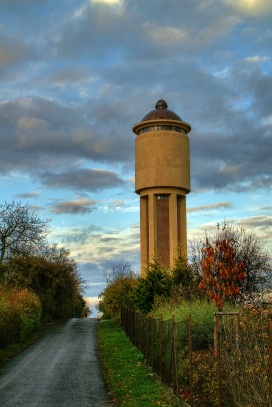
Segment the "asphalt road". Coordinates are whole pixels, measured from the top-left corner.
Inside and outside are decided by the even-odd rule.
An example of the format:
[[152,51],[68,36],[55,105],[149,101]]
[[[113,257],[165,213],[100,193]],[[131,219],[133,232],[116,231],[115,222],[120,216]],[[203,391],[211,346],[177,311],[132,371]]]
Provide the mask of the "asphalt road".
[[0,407],[104,407],[111,406],[110,398],[106,390],[97,352],[96,331],[97,319],[71,319],[62,326],[48,329],[45,334],[40,340],[10,361],[0,371]]

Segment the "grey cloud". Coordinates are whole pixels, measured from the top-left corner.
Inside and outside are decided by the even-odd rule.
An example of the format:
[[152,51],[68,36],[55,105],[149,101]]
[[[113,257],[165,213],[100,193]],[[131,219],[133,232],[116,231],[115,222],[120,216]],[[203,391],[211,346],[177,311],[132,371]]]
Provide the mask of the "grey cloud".
[[[123,2],[122,11],[118,13],[106,5],[97,3],[86,5],[75,18],[74,14],[59,25],[56,45],[58,56],[65,59],[86,56],[85,51],[88,50],[88,59],[92,58],[92,65],[97,67],[110,58],[112,62],[111,66],[116,66],[126,53],[129,57],[129,61],[133,61],[137,65],[144,62],[150,63],[150,57],[154,63],[160,58],[166,58],[173,57],[184,51],[194,54],[208,47],[217,47],[222,35],[230,30],[238,21],[224,8],[223,3],[214,1],[210,8],[204,6],[197,1],[187,2],[181,2],[171,1],[172,7],[168,3],[156,0],[144,5],[128,1]],[[167,13],[168,18],[164,19]]]
[[83,190],[90,191],[94,192],[102,189],[106,189],[119,187],[123,187],[127,184],[119,176],[118,174],[113,171],[107,170],[87,169],[81,168],[83,169],[74,168],[76,169],[71,169],[59,173],[45,172],[39,175],[39,178],[45,186],[52,188],[69,188],[74,189],[78,191]]
[[100,242],[105,243],[114,243],[121,240],[119,239],[121,238],[115,237],[102,237],[98,240],[100,240]]
[[67,68],[56,70],[53,73],[40,75],[35,78],[31,82],[31,88],[35,88],[42,85],[46,86],[50,85],[50,86],[63,88],[68,86],[72,86],[76,89],[77,86],[81,84],[86,83],[86,81],[91,81],[92,78],[90,73],[85,69],[81,67],[67,67]]
[[15,196],[16,198],[23,199],[35,198],[39,196],[40,194],[40,192],[24,192],[26,193],[16,194]]
[[213,204],[203,206],[195,207],[188,208],[187,211],[189,213],[203,211],[208,211],[216,209],[227,208],[229,208],[233,205],[229,202],[221,202]]
[[246,218],[248,219],[243,219],[241,222],[243,225],[249,228],[268,228],[272,227],[272,217],[270,216],[255,216],[257,217]]
[[82,159],[107,162],[120,161],[132,161],[133,149],[133,137],[117,130],[117,125],[115,130],[102,130],[98,121],[94,127],[81,113],[74,109],[62,106],[50,100],[35,97],[23,99],[12,102],[5,102],[0,105],[0,114],[1,126],[0,133],[2,144],[0,155],[0,171],[4,173],[23,169],[34,173],[43,168],[46,161],[46,168],[62,167],[62,165],[76,163]]
[[83,200],[71,201],[59,202],[51,205],[51,211],[56,214],[80,214],[91,213],[95,208],[97,201],[82,199]]
[[37,53],[35,47],[31,47],[30,45],[25,43],[23,39],[18,38],[11,36],[10,37],[0,30],[1,37],[0,52],[0,78],[5,80],[10,79],[8,80],[15,79],[14,71],[15,73],[22,69],[23,66],[33,60],[37,60]]
[[[270,89],[271,76],[262,74],[259,70],[255,71],[243,72],[246,64],[242,63],[242,69],[239,63],[228,74],[228,81],[225,83],[207,74],[210,92],[206,93],[206,103],[204,99],[205,93],[201,91],[197,103],[203,106],[201,110],[194,108],[195,117],[192,122],[192,131],[189,135],[191,142],[191,152],[192,184],[193,188],[210,188],[234,190],[238,192],[243,190],[254,190],[258,188],[270,188],[272,137],[272,123],[263,119],[270,116],[269,105],[270,107],[268,92],[264,92],[263,99],[261,89],[266,86]],[[190,101],[193,105],[194,92],[190,97]]]
[[101,234],[103,230],[95,225],[91,225],[87,227],[77,228],[71,228],[69,229],[69,233],[65,232],[62,232],[64,233],[58,235],[58,238],[61,239],[61,240],[63,244],[78,243],[82,245],[86,243],[90,239],[98,239]]
[[44,211],[44,208],[40,206],[34,205],[30,205],[29,207],[31,211],[37,212],[38,211]]
[[[134,160],[132,125],[152,109],[161,92],[171,108],[192,125],[191,146],[192,189],[220,189],[240,191],[270,187],[271,165],[270,155],[272,126],[268,119],[270,114],[272,77],[269,71],[265,73],[245,59],[248,55],[248,42],[256,30],[265,37],[257,40],[269,42],[269,25],[265,18],[261,33],[261,19],[253,23],[251,19],[244,19],[244,32],[233,40],[239,20],[234,10],[217,1],[201,2],[194,0],[190,2],[171,0],[167,2],[159,0],[149,2],[125,0],[119,13],[104,4],[81,3],[82,11],[74,15],[75,5],[60,17],[55,29],[48,32],[48,38],[43,45],[46,56],[52,50],[51,60],[42,59],[43,66],[31,82],[33,94],[46,93],[47,99],[32,97],[31,102],[16,101],[0,106],[1,136],[3,149],[0,153],[0,171],[4,173],[15,171],[26,171],[37,176],[46,163],[49,173],[42,176],[44,184],[60,185],[61,169],[68,165],[80,166],[81,159],[121,166],[132,173]],[[163,41],[170,32],[179,34],[186,33],[186,41]],[[84,83],[84,102],[79,94]],[[78,88],[75,103],[71,94]],[[93,184],[86,181],[84,188],[92,188]],[[76,68],[70,66],[76,56],[77,60]],[[59,171],[55,183],[52,175]],[[64,185],[69,185],[68,180],[63,176]],[[96,79],[93,83],[88,81],[93,75]],[[50,74],[46,72],[50,61]],[[220,71],[227,67],[225,74]],[[109,59],[111,63],[107,69]]]
[[[246,120],[244,121],[242,117],[239,128],[233,128],[234,134],[225,136],[219,133],[215,133],[206,135],[200,133],[196,135],[196,139],[191,138],[191,147],[192,188],[210,188],[234,190],[241,192],[247,190],[255,190],[259,188],[271,188],[271,159],[270,152],[272,148],[272,139],[267,138],[261,130],[261,125],[259,129],[252,127],[248,132],[246,128],[250,123]],[[243,128],[243,123],[247,124]]]
[[259,208],[264,211],[272,211],[272,206],[268,206],[264,207]]

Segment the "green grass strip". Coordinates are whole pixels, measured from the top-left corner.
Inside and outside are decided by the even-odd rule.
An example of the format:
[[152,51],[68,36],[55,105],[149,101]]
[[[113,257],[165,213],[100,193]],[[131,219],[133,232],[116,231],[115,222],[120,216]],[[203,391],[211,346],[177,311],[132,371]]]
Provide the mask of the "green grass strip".
[[180,405],[174,398],[169,390],[163,384],[156,380],[147,366],[145,365],[143,355],[133,346],[120,327],[116,320],[111,320],[107,321],[100,321],[98,329],[98,341],[101,360],[104,368],[107,383],[113,399],[118,406],[141,407],[147,407],[162,406],[164,407]]

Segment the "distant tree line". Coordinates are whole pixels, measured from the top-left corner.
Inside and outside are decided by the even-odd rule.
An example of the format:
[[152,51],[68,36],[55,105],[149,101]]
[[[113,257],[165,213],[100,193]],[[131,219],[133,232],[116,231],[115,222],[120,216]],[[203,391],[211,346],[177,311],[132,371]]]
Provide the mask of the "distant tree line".
[[112,266],[112,271],[106,271],[104,277],[106,285],[104,290],[100,294],[99,309],[108,317],[120,316],[121,306],[134,307],[144,313],[148,313],[157,306],[167,302],[178,303],[182,301],[189,301],[197,299],[206,299],[215,303],[218,310],[222,310],[225,303],[244,303],[250,301],[262,300],[262,293],[271,287],[272,270],[271,259],[260,239],[252,232],[248,232],[241,226],[224,223],[223,225],[218,224],[214,235],[207,235],[189,242],[188,257],[184,256],[182,247],[178,247],[172,268],[164,268],[159,257],[156,253],[152,262],[147,265],[145,277],[141,277],[132,271],[129,263],[124,261]]

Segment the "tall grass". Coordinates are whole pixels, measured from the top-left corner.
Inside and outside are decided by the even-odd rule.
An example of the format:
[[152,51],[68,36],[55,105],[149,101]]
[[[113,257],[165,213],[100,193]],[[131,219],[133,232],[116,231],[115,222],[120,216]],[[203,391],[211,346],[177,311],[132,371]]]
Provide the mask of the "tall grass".
[[152,313],[152,317],[159,318],[162,314],[164,320],[170,320],[174,314],[176,323],[183,323],[185,328],[183,329],[187,329],[189,316],[191,316],[193,324],[193,331],[192,333],[194,342],[198,348],[205,348],[213,342],[214,320],[214,312],[216,312],[216,308],[214,303],[208,302],[204,300],[196,300],[192,301],[180,301],[180,303],[170,304],[164,304],[161,306],[156,308]]

